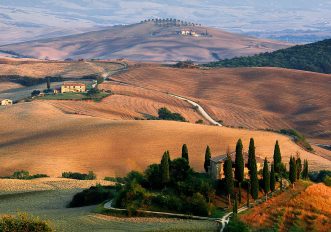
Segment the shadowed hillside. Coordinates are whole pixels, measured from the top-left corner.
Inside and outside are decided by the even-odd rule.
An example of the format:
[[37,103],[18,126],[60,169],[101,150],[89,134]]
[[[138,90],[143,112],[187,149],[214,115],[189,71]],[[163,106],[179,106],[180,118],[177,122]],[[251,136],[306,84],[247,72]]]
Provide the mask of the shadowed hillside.
[[289,44],[273,41],[258,39],[237,34],[228,33],[217,29],[205,27],[199,25],[185,24],[176,24],[176,22],[169,22],[162,24],[150,21],[131,25],[110,27],[109,29],[81,34],[51,39],[46,39],[9,45],[1,46],[0,50],[14,52],[26,56],[55,59],[76,58],[125,58],[130,60],[157,61],[173,61],[190,59],[195,61],[206,62],[239,56],[245,56],[284,48],[289,46]]

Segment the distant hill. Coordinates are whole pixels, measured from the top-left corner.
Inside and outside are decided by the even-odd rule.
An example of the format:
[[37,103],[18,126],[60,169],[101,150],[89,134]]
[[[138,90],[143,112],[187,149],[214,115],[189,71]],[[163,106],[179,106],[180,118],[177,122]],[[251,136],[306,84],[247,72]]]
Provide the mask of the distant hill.
[[80,34],[49,39],[45,39],[2,46],[0,46],[0,50],[34,58],[64,59],[69,58],[78,59],[82,58],[87,59],[110,59],[124,58],[137,61],[175,61],[188,59],[199,62],[208,62],[241,56],[250,56],[258,53],[269,52],[284,48],[291,46],[283,42],[259,39],[243,35],[225,32],[218,29],[205,27],[197,24],[187,23],[182,21],[171,19],[164,20],[155,20],[143,21],[137,24],[116,26],[107,29]]
[[277,67],[310,71],[331,74],[331,39],[327,39],[322,41],[305,45],[300,45],[276,51],[271,53],[267,53],[255,55],[250,57],[240,57],[231,59],[227,59],[216,62],[214,62],[204,65],[210,67]]

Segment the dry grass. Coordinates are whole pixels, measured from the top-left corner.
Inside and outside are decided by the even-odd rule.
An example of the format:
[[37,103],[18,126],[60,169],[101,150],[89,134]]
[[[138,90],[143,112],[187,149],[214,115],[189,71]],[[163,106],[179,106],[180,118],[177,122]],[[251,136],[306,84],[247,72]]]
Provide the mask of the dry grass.
[[330,106],[331,98],[329,91],[331,87],[331,75],[322,74],[275,68],[248,68],[204,70],[194,69],[178,69],[148,64],[144,65],[133,65],[128,72],[122,74],[115,78],[119,80],[151,88],[178,94],[197,100],[216,119],[223,120],[225,124],[250,128],[270,128],[277,129],[293,127],[310,137],[323,139],[329,142],[331,138],[331,110]]
[[72,77],[79,77],[88,75],[92,74],[109,72],[109,71],[117,69],[120,67],[119,65],[111,62],[72,62],[50,61],[22,60],[17,59],[0,59],[0,75],[15,75],[35,77],[55,76]]
[[49,190],[63,190],[83,188],[88,188],[94,186],[98,183],[105,185],[113,185],[114,183],[108,181],[100,180],[79,180],[60,178],[39,178],[37,179],[28,180],[8,179],[0,179],[0,195],[3,194],[22,192],[42,191]]
[[300,227],[307,231],[330,231],[331,227],[330,216],[331,218],[331,197],[330,199],[331,192],[331,188],[321,184],[314,184],[306,188],[306,183],[299,183],[294,190],[289,190],[282,194],[269,200],[269,201],[258,206],[252,209],[247,213],[240,216],[241,220],[248,224],[254,228],[269,228],[276,227],[280,231],[288,231],[293,227]]
[[122,175],[134,169],[142,170],[151,163],[160,161],[163,150],[170,149],[171,158],[180,157],[181,145],[187,142],[190,154],[190,162],[196,170],[203,170],[203,162],[206,145],[210,145],[213,156],[226,152],[228,145],[233,150],[237,140],[242,137],[245,149],[247,149],[250,136],[255,138],[257,150],[257,155],[262,158],[266,156],[271,160],[275,141],[279,140],[281,147],[284,162],[288,162],[289,156],[299,151],[303,159],[308,159],[311,169],[331,169],[331,162],[316,155],[304,151],[295,144],[287,137],[275,133],[228,128],[167,121],[115,121],[107,119],[65,113],[46,102],[33,102],[31,103],[18,104],[8,108],[0,108],[0,120],[7,123],[0,132],[0,158],[1,168],[0,175],[8,175],[16,170],[23,169],[28,170],[32,173],[43,173],[53,176],[58,176],[64,171],[73,171],[86,172],[90,170],[95,171],[98,177]]
[[0,94],[3,90],[4,91],[11,89],[18,88],[22,87],[22,85],[16,83],[10,82],[0,82]]

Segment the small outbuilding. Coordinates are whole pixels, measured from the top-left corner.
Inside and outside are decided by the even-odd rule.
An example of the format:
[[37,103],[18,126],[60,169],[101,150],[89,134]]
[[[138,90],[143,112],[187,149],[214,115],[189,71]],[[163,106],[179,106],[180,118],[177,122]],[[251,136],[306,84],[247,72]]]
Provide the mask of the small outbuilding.
[[10,99],[1,99],[0,102],[1,100],[0,104],[1,103],[0,105],[3,106],[13,105],[13,101]]

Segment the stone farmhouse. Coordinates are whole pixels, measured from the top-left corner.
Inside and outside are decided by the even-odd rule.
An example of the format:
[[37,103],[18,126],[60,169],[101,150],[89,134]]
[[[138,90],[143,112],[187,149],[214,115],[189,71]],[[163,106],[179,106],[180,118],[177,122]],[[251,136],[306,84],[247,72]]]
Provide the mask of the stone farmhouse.
[[10,99],[1,99],[0,101],[0,105],[3,106],[13,105],[13,101]]
[[81,92],[86,92],[86,85],[82,83],[67,82],[65,83],[61,86],[61,93],[68,93],[72,92],[76,93]]
[[[224,161],[225,161],[227,157],[227,153],[222,155],[211,158],[210,163],[209,169],[208,171],[210,176],[215,180],[222,179],[225,177],[223,167],[224,169]],[[244,152],[243,155],[245,164],[244,173],[245,178],[248,178],[248,171],[249,171],[247,166],[248,160],[248,153]],[[262,169],[264,160],[260,158],[256,157],[257,167],[257,169],[258,171]],[[235,153],[236,152],[229,153],[232,160],[233,166],[233,171],[234,173]]]

